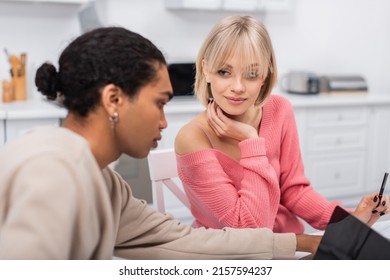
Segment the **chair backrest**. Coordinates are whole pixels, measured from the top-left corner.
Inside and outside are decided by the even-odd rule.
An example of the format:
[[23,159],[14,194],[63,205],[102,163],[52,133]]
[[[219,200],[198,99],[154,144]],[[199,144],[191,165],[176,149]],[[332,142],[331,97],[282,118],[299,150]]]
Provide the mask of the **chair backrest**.
[[188,209],[189,207],[189,202],[185,193],[172,179],[178,177],[176,159],[175,153],[173,148],[170,149],[152,150],[148,157],[148,161],[150,176],[152,182],[153,194],[153,204],[160,212],[165,213],[165,208],[164,193],[163,189],[165,185]]

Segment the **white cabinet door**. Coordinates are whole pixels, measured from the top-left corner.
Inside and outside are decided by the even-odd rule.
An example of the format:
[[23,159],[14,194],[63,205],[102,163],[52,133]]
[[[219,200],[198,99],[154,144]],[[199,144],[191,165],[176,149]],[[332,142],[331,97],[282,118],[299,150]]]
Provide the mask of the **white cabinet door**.
[[192,10],[192,9],[197,10],[195,9],[206,10],[213,10],[220,9],[222,4],[221,0],[166,0],[164,1],[166,8],[171,9],[183,9],[183,10],[187,9]]
[[389,122],[390,118],[390,106],[377,106],[371,110],[371,120],[369,138],[370,143],[369,148],[369,158],[368,162],[369,168],[367,184],[367,193],[372,192],[379,191],[383,177],[385,172],[390,172],[390,126]]
[[365,169],[366,163],[365,153],[358,152],[344,153],[330,153],[326,152],[322,153],[311,154],[306,157],[306,168],[307,174],[314,188],[320,193],[329,199],[332,200],[351,195],[360,194],[364,191]]
[[367,165],[369,121],[369,111],[367,107],[363,106],[344,106],[338,107],[308,108],[306,117],[306,130],[304,133],[304,142],[303,156],[305,165],[306,175],[316,190],[330,200],[338,200],[349,199],[346,204],[350,205],[351,198],[360,197],[365,190],[365,185],[367,170]]
[[2,110],[0,110],[0,145],[4,144],[5,142],[5,126],[6,112]]
[[59,126],[60,124],[60,119],[58,118],[44,118],[40,119],[8,119],[5,124],[5,132],[6,136],[5,140],[8,141],[12,140],[25,133],[30,129],[37,126],[52,125]]
[[31,99],[21,102],[13,102],[5,104],[0,104],[0,112],[5,112],[4,119],[5,142],[12,140],[21,135],[33,127],[38,126],[53,125],[58,126],[61,124],[61,120],[66,117],[67,111],[63,108],[61,108],[49,102],[38,99]]
[[0,118],[0,145],[4,144],[5,142],[5,131],[4,124],[5,120]]
[[274,12],[285,11],[290,11],[292,8],[292,0],[165,0],[164,2],[167,9],[182,10],[203,10],[226,11],[249,11],[253,12],[260,11]]
[[308,133],[308,139],[310,139],[307,144],[307,151],[319,152],[332,151],[338,150],[341,151],[360,149],[365,150],[367,146],[367,126],[359,126],[357,127],[344,127],[322,128],[311,129]]

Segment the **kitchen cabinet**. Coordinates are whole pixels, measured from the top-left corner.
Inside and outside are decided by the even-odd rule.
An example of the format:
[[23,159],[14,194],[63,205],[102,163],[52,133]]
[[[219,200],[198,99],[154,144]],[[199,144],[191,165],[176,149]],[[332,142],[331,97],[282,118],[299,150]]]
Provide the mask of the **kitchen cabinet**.
[[0,129],[0,144],[1,144],[14,139],[23,134],[30,129],[36,126],[51,125],[60,126],[62,119],[66,117],[67,112],[66,110],[48,102],[39,99],[37,100],[31,100],[7,103],[0,103],[0,122],[1,120]]
[[307,108],[307,121],[305,124],[299,123],[300,129],[305,129],[305,145],[302,145],[306,170],[306,174],[311,180],[316,189],[324,195],[328,197],[353,194],[357,191],[364,192],[364,169],[367,156],[368,142],[368,117],[367,113],[368,109],[363,106],[348,108],[350,107],[331,108]]
[[165,8],[172,10],[189,10],[230,11],[237,11],[262,12],[289,11],[292,6],[292,0],[165,0]]
[[[283,94],[291,103],[294,109],[302,155],[306,175],[316,190],[328,199],[341,201],[347,207],[355,207],[362,195],[378,191],[385,171],[390,172],[390,123],[390,95],[330,95],[322,94],[311,96],[303,96],[287,94]],[[191,97],[173,98],[166,108],[168,127],[163,133],[162,143],[159,145],[159,149],[173,147],[175,137],[179,129],[197,114],[204,110],[199,101]],[[187,210],[183,205],[180,211],[180,203],[173,196],[167,195],[166,210],[175,215],[180,215],[181,219],[191,221],[189,217],[184,217]]]
[[16,2],[25,3],[39,3],[46,4],[50,3],[63,4],[82,4],[90,2],[94,2],[90,0],[0,0],[0,2],[9,2],[18,3]]
[[390,127],[389,123],[390,117],[390,105],[383,104],[371,109],[369,113],[372,120],[369,127],[369,142],[370,144],[368,148],[369,160],[368,158],[367,185],[368,191],[372,192],[379,191],[382,181],[385,172],[390,172]]
[[191,10],[195,9],[212,10],[216,10],[221,8],[221,0],[164,0],[164,3],[167,9],[180,10]]
[[294,107],[297,123],[303,160],[306,174],[315,189],[330,200],[340,200],[345,206],[354,207],[359,201],[361,196],[378,190],[385,171],[390,172],[390,125],[386,123],[390,118],[390,96],[385,95],[335,96],[321,94],[316,96],[303,96],[286,95]]
[[4,126],[6,117],[6,113],[4,111],[0,110],[0,145],[4,144],[5,142],[5,130]]

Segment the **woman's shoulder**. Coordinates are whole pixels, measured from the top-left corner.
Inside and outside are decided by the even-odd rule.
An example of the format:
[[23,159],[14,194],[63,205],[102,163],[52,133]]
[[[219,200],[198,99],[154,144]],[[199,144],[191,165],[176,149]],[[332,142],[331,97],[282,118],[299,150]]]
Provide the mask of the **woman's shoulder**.
[[274,106],[282,107],[286,107],[291,108],[292,106],[290,100],[289,100],[284,96],[276,94],[272,94],[270,97],[268,102],[274,104]]
[[180,155],[183,155],[198,151],[203,149],[212,148],[208,135],[208,126],[206,118],[206,115],[203,113],[197,116],[188,123],[181,127],[175,138],[175,152]]

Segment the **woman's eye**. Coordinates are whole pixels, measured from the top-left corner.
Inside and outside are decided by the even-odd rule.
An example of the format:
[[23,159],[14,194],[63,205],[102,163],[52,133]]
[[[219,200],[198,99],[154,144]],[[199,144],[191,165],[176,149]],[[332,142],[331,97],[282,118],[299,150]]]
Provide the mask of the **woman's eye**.
[[229,76],[230,73],[226,70],[220,69],[222,70],[218,70],[217,73],[221,76],[225,77]]
[[258,76],[258,72],[254,71],[250,71],[252,72],[248,72],[246,75],[246,78],[253,79],[257,78]]

